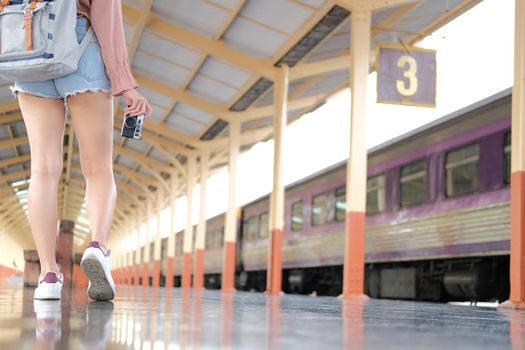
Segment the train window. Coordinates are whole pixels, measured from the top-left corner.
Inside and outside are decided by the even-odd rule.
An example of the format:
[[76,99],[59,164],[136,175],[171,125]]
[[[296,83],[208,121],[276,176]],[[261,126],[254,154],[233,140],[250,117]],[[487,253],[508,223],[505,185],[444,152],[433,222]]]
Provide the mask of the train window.
[[505,134],[504,145],[504,183],[506,184],[510,184],[511,176],[511,133],[509,132]]
[[343,186],[336,189],[336,193],[335,212],[335,217],[336,221],[345,221],[346,211],[346,186]]
[[375,214],[384,211],[385,207],[385,175],[379,175],[372,177],[368,178],[367,183],[367,200],[366,204],[367,208],[367,214]]
[[303,228],[304,215],[303,213],[304,205],[302,200],[301,200],[292,204],[291,216],[291,228],[293,231],[300,230]]
[[408,165],[401,168],[400,191],[400,204],[404,207],[417,205],[423,203],[427,200],[426,183],[427,172],[426,169],[426,161],[422,160]]
[[221,229],[217,230],[215,235],[216,237],[215,241],[216,247],[216,248],[220,248],[223,246],[224,236],[224,228],[219,228]]
[[179,256],[183,254],[183,246],[184,242],[183,238],[183,232],[176,234],[176,247],[175,252],[177,256]]
[[260,215],[260,223],[259,236],[260,238],[264,238],[268,237],[269,229],[269,217],[267,212]]
[[475,144],[447,153],[446,158],[446,174],[447,184],[446,193],[448,197],[454,197],[472,193],[478,190],[479,186],[479,145]]
[[333,208],[335,208],[334,197],[330,198],[329,193],[324,193],[313,197],[312,202],[312,226],[317,226],[325,224],[331,222],[333,218]]
[[243,230],[244,232],[244,239],[245,239],[249,241],[254,240],[257,238],[258,228],[258,216],[253,216],[249,218],[245,221],[245,222]]
[[206,232],[205,243],[206,250],[207,249],[211,249],[212,247],[212,239],[211,232]]

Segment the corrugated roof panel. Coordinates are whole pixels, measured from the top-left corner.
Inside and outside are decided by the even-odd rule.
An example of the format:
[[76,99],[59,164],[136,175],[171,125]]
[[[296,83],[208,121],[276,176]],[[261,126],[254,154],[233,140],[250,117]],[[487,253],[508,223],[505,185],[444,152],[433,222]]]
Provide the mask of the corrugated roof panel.
[[11,101],[15,98],[10,89],[9,90],[9,85],[12,85],[10,84],[2,87],[0,87],[0,101],[5,102]]
[[29,144],[24,144],[17,146],[17,148],[20,154],[23,155],[30,154],[30,149]]
[[166,123],[171,127],[172,127],[188,136],[194,136],[204,132],[205,125],[184,117],[176,113],[173,113],[167,118]]
[[[126,141],[126,147],[128,147],[138,152],[143,153],[147,150],[150,145],[150,143],[143,140],[139,140],[127,138]],[[119,139],[123,137],[119,136]]]
[[298,0],[298,1],[307,5],[312,6],[318,8],[322,7],[327,1],[325,0]]
[[[224,42],[231,47],[248,54],[260,58],[270,58],[285,44],[288,39],[288,36],[276,32],[262,26],[258,25],[253,22],[241,17],[237,17],[223,37]],[[257,41],[253,39],[257,37]]]
[[195,95],[205,99],[213,103],[223,104],[233,98],[237,93],[239,91],[214,80],[208,78],[200,74],[198,74],[193,80],[189,87],[190,91],[195,93]]
[[121,165],[125,166],[131,169],[134,169],[138,164],[135,160],[125,155],[123,155],[121,154],[118,158],[117,163]]
[[27,130],[25,124],[23,120],[21,120],[16,122],[10,123],[13,133],[14,137],[18,137],[23,135],[27,135]]
[[152,148],[154,149],[150,152],[149,157],[151,157],[156,160],[157,160],[166,164],[168,164],[168,162],[166,158],[155,148]]
[[6,140],[10,139],[10,136],[8,131],[8,127],[5,125],[0,125],[0,140]]
[[234,9],[241,1],[242,0],[208,0],[209,2],[217,4],[220,6],[222,6],[226,7],[230,9]]
[[154,91],[146,87],[142,86],[140,88],[141,93],[147,98],[150,103],[166,108],[171,105],[172,101],[172,99],[171,98],[167,96]]
[[139,47],[142,50],[164,59],[170,62],[174,62],[183,67],[191,70],[201,60],[202,54],[189,48],[155,34],[147,29],[143,34]]
[[164,84],[176,87],[181,87],[188,78],[190,71],[152,56],[146,55],[143,51],[138,51],[133,66],[136,69],[147,74],[150,78],[158,80]]
[[238,69],[231,65],[210,57],[205,62],[201,68],[200,73],[204,75],[215,79],[222,82],[226,83],[239,89],[243,87],[248,81],[251,78],[252,74],[244,70]]
[[152,8],[155,13],[161,17],[174,22],[178,25],[185,28],[203,35],[211,39],[221,27],[228,17],[229,13],[219,7],[202,0],[156,0],[153,4]]
[[273,104],[274,96],[274,91],[273,84],[269,89],[264,92],[256,101],[257,102],[253,105],[256,107],[260,107],[265,106],[272,104]]
[[116,170],[114,170],[114,175],[117,181],[119,181],[124,182],[128,180],[128,178],[120,173]]
[[163,122],[163,119],[167,112],[167,109],[166,109],[152,105],[152,119],[156,122],[158,123]]
[[267,117],[261,118],[253,120],[252,120],[242,123],[241,128],[243,132],[248,129],[253,128],[259,128],[263,127],[272,126],[273,124],[273,119],[272,115]]
[[325,41],[319,46],[312,51],[306,59],[307,62],[313,62],[330,58],[338,56],[344,53],[349,51],[350,41],[350,34],[346,27],[350,24],[348,18],[343,26],[335,34]]
[[305,97],[319,95],[319,94],[328,93],[338,86],[342,84],[343,82],[348,81],[349,74],[347,69],[342,69],[344,70],[339,70],[330,74],[322,79],[316,84],[306,91],[301,97]]
[[313,12],[302,6],[296,4],[287,0],[267,0],[263,1],[248,1],[241,12],[244,17],[253,19],[266,25],[287,33],[291,35],[300,30],[303,25],[312,17]]
[[212,122],[214,118],[212,115],[186,104],[178,103],[173,111],[176,113],[203,124],[208,124]]

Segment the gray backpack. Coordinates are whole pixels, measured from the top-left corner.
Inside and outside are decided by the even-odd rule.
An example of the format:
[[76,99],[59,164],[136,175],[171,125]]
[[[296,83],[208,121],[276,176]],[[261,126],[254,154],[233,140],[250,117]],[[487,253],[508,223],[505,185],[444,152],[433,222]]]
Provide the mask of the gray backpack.
[[76,72],[79,59],[93,36],[93,31],[91,27],[78,45],[76,33],[77,5],[77,0],[0,0],[0,78],[9,81],[38,81],[52,79]]

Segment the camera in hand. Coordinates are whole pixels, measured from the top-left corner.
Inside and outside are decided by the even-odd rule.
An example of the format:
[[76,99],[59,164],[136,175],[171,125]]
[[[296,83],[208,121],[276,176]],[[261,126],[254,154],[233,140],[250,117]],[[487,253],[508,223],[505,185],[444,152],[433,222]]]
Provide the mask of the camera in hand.
[[140,139],[141,137],[141,133],[144,121],[144,115],[135,116],[125,115],[123,122],[121,133],[121,136],[129,138]]

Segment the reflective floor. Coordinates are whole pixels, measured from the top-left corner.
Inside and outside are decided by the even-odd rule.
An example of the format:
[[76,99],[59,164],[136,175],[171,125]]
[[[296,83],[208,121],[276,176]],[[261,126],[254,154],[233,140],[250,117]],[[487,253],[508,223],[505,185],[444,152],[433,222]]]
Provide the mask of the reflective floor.
[[379,300],[359,301],[344,301],[339,299],[288,295],[277,297],[239,292],[232,294],[222,294],[216,291],[184,292],[178,289],[171,290],[136,287],[119,286],[115,302],[89,302],[84,290],[64,291],[63,300],[33,302],[33,290],[3,285],[0,289],[0,349],[189,349],[361,349],[525,349],[525,312],[507,311],[491,308]]

